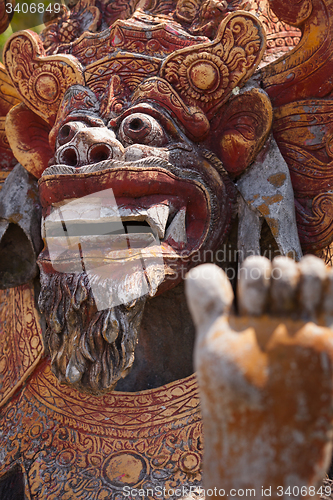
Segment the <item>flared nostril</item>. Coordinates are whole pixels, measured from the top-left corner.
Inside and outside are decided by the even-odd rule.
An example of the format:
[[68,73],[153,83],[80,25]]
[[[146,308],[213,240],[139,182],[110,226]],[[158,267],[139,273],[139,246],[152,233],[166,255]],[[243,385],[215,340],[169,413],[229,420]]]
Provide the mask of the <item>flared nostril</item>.
[[59,131],[57,139],[58,146],[61,146],[67,143],[73,138],[77,131],[77,127],[73,124],[64,124]]
[[112,159],[113,155],[112,147],[110,145],[106,144],[98,144],[91,146],[91,147],[88,154],[88,158],[90,163],[97,163],[105,160]]
[[73,147],[69,147],[64,150],[61,153],[60,159],[60,163],[70,166],[77,167],[79,162],[78,159],[78,155],[76,149]]

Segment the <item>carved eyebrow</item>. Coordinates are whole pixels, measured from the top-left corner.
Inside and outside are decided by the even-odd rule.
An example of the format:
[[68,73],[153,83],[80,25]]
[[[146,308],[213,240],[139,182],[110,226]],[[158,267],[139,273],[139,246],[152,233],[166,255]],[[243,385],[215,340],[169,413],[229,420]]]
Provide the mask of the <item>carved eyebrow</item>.
[[105,124],[102,119],[94,115],[91,115],[86,113],[82,113],[78,112],[79,113],[75,113],[68,115],[69,120],[67,119],[66,118],[66,122],[71,121],[78,121],[83,122],[87,125],[93,127],[101,127],[105,126]]

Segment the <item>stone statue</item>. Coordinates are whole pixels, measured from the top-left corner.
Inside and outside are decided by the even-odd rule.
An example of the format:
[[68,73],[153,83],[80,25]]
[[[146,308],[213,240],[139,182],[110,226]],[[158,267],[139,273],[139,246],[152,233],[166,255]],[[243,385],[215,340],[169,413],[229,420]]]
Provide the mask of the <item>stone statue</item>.
[[[14,491],[11,498],[121,500],[143,492],[147,498],[172,498],[201,495],[203,439],[200,399],[208,406],[204,417],[208,434],[215,424],[208,387],[215,389],[217,405],[225,388],[205,385],[200,355],[196,354],[201,396],[192,363],[195,332],[184,294],[184,277],[190,269],[188,301],[201,340],[208,328],[203,308],[210,305],[208,289],[192,278],[198,264],[214,262],[224,269],[235,287],[238,272],[255,261],[271,269],[259,255],[288,259],[272,263],[304,276],[308,260],[302,253],[314,253],[328,259],[333,238],[331,144],[331,44],[332,2],[328,0],[305,0],[294,2],[223,0],[131,0],[82,0],[45,18],[46,28],[40,35],[28,30],[14,33],[5,45],[0,70],[1,137],[0,182],[0,310],[2,339],[0,345],[0,478],[0,492]],[[320,330],[326,365],[315,380],[324,383],[325,404],[312,410],[313,419],[325,417],[324,431],[303,481],[310,488],[328,467],[331,351],[329,345],[331,330]],[[220,270],[209,271],[215,311],[206,315],[210,322],[229,309],[232,301],[231,284],[217,285]],[[265,312],[275,317],[282,290],[276,285],[269,310],[266,301],[268,286],[257,294],[259,320],[270,331],[275,318],[261,318]],[[298,280],[287,298],[293,306],[282,311],[284,315],[301,314],[309,299],[296,303]],[[260,396],[268,387],[261,368],[249,385]],[[246,309],[246,290],[253,286],[240,278],[239,305],[252,315],[255,304]],[[217,469],[226,451],[221,440],[216,455],[210,455],[208,437],[206,460],[213,459]],[[266,487],[286,472],[284,466],[274,473],[272,464],[261,486]],[[321,267],[319,293],[330,279]],[[297,391],[302,364],[290,392]],[[240,453],[233,466],[242,468]],[[252,332],[251,349],[258,349]],[[3,12],[3,28],[10,20]],[[301,264],[279,264],[293,259]],[[200,292],[208,296],[197,304]]]
[[311,255],[306,255],[298,265],[293,260],[280,256],[275,258],[272,263],[264,257],[258,256],[249,257],[242,267],[238,284],[238,316],[232,311],[233,293],[230,283],[223,271],[210,263],[191,269],[186,285],[189,304],[198,332],[195,353],[195,366],[198,377],[205,438],[204,469],[204,487],[219,492],[216,497],[235,491],[259,498],[266,496],[278,499],[291,493],[294,497],[331,496],[331,486],[322,483],[331,461],[332,445],[331,437],[333,400],[332,395],[332,373],[333,277],[332,268],[326,269],[323,261]]

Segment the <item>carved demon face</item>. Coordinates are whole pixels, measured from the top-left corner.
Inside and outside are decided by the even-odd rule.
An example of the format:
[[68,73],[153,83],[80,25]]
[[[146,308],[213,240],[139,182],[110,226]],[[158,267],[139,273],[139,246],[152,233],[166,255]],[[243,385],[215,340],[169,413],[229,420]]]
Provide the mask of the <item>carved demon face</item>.
[[[39,180],[40,199],[43,209],[43,227],[44,249],[38,258],[42,287],[39,303],[48,325],[45,342],[51,354],[53,370],[61,381],[94,392],[112,389],[119,379],[127,374],[133,362],[138,330],[146,298],[165,291],[179,283],[190,267],[205,260],[205,251],[216,249],[225,239],[231,219],[235,190],[231,179],[251,163],[267,138],[270,129],[272,112],[266,94],[253,87],[232,93],[237,84],[243,85],[253,72],[263,53],[264,43],[256,18],[230,14],[213,43],[174,31],[162,24],[148,24],[146,17],[138,29],[135,20],[124,25],[129,37],[138,32],[147,32],[147,40],[153,39],[154,44],[147,43],[147,55],[115,54],[105,64],[103,59],[88,67],[85,73],[73,58],[61,56],[43,57],[37,37],[29,33],[13,38],[7,48],[5,58],[12,77],[25,102],[12,110],[7,122],[16,156]],[[15,55],[27,47],[30,51],[28,85],[24,79],[15,80],[22,60]],[[121,38],[116,26],[96,40],[105,49],[103,36],[126,45],[127,39]],[[149,53],[161,39],[161,32],[165,40],[163,64]],[[26,124],[30,121],[36,139],[29,138],[29,148],[21,148]],[[175,52],[175,42],[182,48]],[[34,95],[26,94],[31,86]],[[83,52],[78,44],[77,56]]]
[[[72,109],[55,128],[57,132],[54,159],[54,164],[44,171],[39,183],[41,200],[44,210],[46,228],[49,221],[56,223],[54,209],[71,200],[86,197],[90,200],[92,195],[111,189],[124,230],[109,225],[116,219],[111,206],[114,200],[103,200],[101,208],[94,218],[85,219],[79,214],[70,214],[64,222],[73,229],[75,236],[84,236],[86,242],[91,236],[87,260],[94,260],[94,267],[105,266],[106,262],[131,261],[135,270],[137,260],[143,259],[140,252],[135,253],[135,248],[146,248],[145,265],[148,269],[151,261],[155,261],[158,253],[162,256],[166,271],[160,286],[162,291],[180,282],[195,256],[199,260],[201,251],[214,248],[224,237],[231,217],[232,187],[218,159],[211,153],[205,152],[189,140],[168,114],[161,108],[147,104],[139,104],[131,107],[118,117],[109,121],[106,125],[97,117],[85,117],[81,110],[75,114]],[[77,248],[67,252],[68,267],[62,262],[63,272],[71,272],[76,269],[74,262],[77,257]],[[66,99],[90,94],[88,90],[76,86],[67,93]],[[45,251],[41,261],[47,265]],[[153,294],[157,287],[152,285]]]
[[[53,367],[61,380],[98,390],[113,387],[119,378],[125,375],[132,362],[137,332],[133,318],[138,322],[145,302],[143,296],[160,293],[177,284],[196,258],[200,261],[203,250],[213,249],[224,238],[230,221],[233,196],[232,186],[218,159],[189,140],[168,114],[156,105],[140,104],[131,107],[118,117],[105,125],[98,116],[85,118],[81,110],[75,114],[72,109],[57,125],[54,164],[45,170],[39,182],[41,202],[44,208],[44,227],[45,247],[39,258],[43,285],[40,304],[47,317],[50,328],[48,343],[53,357]],[[94,366],[93,359],[102,357],[113,359],[101,373],[98,384],[87,366]],[[72,99],[89,93],[86,89],[77,86],[69,91],[64,99]],[[65,360],[59,353],[59,339],[70,338],[75,349],[70,349],[66,341]],[[102,347],[98,352],[98,344],[88,337],[93,328],[94,339],[99,331]],[[57,259],[51,258],[56,244],[60,249]],[[75,308],[63,302],[68,292],[68,303],[76,301]]]

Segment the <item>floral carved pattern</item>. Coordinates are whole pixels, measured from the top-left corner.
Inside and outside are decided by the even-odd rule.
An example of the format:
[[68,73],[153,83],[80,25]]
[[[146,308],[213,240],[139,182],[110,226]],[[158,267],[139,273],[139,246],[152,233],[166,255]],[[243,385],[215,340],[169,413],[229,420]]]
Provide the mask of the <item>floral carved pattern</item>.
[[129,55],[118,54],[112,58],[105,61],[100,61],[87,67],[85,74],[87,84],[92,91],[98,96],[103,96],[108,90],[110,82],[115,74],[120,81],[118,86],[121,91],[121,96],[124,102],[127,99],[143,80],[150,76],[154,76],[158,74],[160,66],[160,61],[156,58],[134,58]]
[[[0,476],[18,465],[22,468],[27,479],[27,498],[33,500],[86,499],[124,500],[123,487],[172,489],[182,487],[187,488],[199,486],[201,481],[203,441],[198,389],[195,375],[171,383],[163,387],[136,393],[111,392],[103,396],[93,396],[60,384],[51,371],[49,359],[40,362],[43,352],[41,335],[32,286],[25,285],[0,292],[0,332],[2,339],[0,355],[0,381],[3,407],[0,422]],[[29,383],[18,392],[19,387],[30,374]]]
[[289,25],[279,20],[277,16],[272,11],[267,0],[251,0],[251,12],[258,15],[265,29],[267,38],[267,47],[266,51],[268,54],[273,53],[287,52],[299,43],[301,35],[301,31],[297,28]]
[[161,74],[178,92],[187,104],[198,104],[210,119],[216,112],[217,108],[224,104],[235,87],[240,85],[252,75],[262,57],[265,47],[265,39],[259,22],[253,15],[243,13],[241,17],[235,13],[227,17],[222,23],[216,40],[212,43],[198,45],[194,48],[186,49],[177,52],[166,59],[161,68]]
[[8,470],[19,460],[23,466],[29,485],[31,499],[42,499],[57,500],[61,498],[82,499],[89,498],[95,500],[105,499],[119,500],[124,498],[124,486],[158,491],[156,487],[169,489],[194,487],[201,485],[202,453],[202,427],[196,378],[192,376],[160,388],[135,394],[114,392],[102,397],[89,396],[58,384],[46,360],[32,378],[28,387],[7,407],[2,420],[0,430],[3,436],[12,436],[0,443],[3,450],[0,471]]
[[27,284],[14,289],[13,288],[0,291],[0,335],[2,340],[0,344],[0,406],[4,404],[13,394],[18,386],[25,380],[34,369],[43,355],[44,351],[42,340],[41,328],[39,324],[39,315],[35,306],[34,299],[34,291],[32,285]]
[[69,43],[73,41],[86,30],[93,32],[95,32],[101,21],[101,14],[94,1],[90,0],[80,0],[71,10],[63,4],[59,16],[55,19],[48,22],[45,20],[46,27],[42,33],[41,38],[45,48],[48,53],[53,53],[59,44]]
[[322,249],[331,243],[333,222],[333,198],[331,190],[333,179],[332,169],[333,163],[333,135],[332,131],[333,119],[333,104],[331,100],[309,99],[288,104],[275,109],[274,134],[281,151],[289,167],[296,199],[295,204],[298,227],[303,247],[310,251]]
[[95,34],[91,33],[84,34],[71,44],[64,44],[58,47],[58,52],[74,55],[83,65],[87,66],[92,63],[105,57],[109,57],[120,50],[131,53],[142,54],[146,58],[150,57],[162,59],[177,50],[208,41],[208,38],[200,36],[194,36],[182,31],[182,38],[175,33],[181,28],[177,25],[173,26],[172,21],[163,19],[161,23],[152,22],[153,18],[149,16],[139,13],[136,20],[117,21],[110,29]]
[[40,40],[33,32],[26,31],[15,34],[9,41],[4,50],[4,59],[7,70],[18,92],[26,104],[37,114],[50,124],[54,122],[60,103],[68,87],[76,83],[84,84],[84,80],[81,68],[77,61],[66,56],[53,56],[47,57]]

